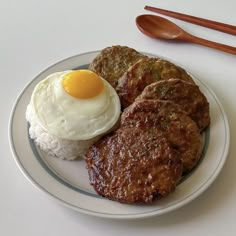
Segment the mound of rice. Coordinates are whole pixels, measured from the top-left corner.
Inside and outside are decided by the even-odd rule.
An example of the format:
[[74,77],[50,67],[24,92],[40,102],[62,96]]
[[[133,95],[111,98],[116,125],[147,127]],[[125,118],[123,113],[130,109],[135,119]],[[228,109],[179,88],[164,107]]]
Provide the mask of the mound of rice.
[[90,146],[96,142],[99,138],[100,137],[96,137],[88,140],[82,140],[78,141],[72,140],[67,140],[58,138],[50,134],[46,131],[38,124],[37,119],[32,111],[30,104],[27,106],[26,115],[26,119],[29,123],[30,124],[29,133],[30,136],[34,141],[37,146],[47,154],[45,155],[56,157],[62,159],[69,160],[73,160],[84,156]]

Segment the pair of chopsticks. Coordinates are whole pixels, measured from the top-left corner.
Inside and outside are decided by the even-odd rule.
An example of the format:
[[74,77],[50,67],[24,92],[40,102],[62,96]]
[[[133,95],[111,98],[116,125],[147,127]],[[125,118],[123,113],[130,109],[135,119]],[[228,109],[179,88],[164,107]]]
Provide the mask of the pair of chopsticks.
[[185,21],[195,24],[210,28],[216,30],[226,33],[234,35],[236,35],[236,26],[223,23],[210,20],[189,15],[171,11],[153,7],[149,6],[145,6],[144,9],[161,14],[168,16]]

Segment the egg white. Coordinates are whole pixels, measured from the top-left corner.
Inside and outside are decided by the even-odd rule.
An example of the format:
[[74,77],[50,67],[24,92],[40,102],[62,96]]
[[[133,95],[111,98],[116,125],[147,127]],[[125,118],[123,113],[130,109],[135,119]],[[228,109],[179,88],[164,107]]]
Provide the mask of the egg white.
[[119,118],[120,114],[120,101],[118,96],[113,87],[108,82],[103,79],[104,87],[103,91],[98,96],[88,99],[80,99],[70,96],[64,89],[62,85],[62,81],[65,75],[72,71],[64,71],[62,72],[57,72],[50,75],[45,79],[39,82],[32,93],[30,105],[37,118],[38,122],[49,134],[54,135],[59,138],[71,140],[87,140],[102,134],[111,129],[115,124]]

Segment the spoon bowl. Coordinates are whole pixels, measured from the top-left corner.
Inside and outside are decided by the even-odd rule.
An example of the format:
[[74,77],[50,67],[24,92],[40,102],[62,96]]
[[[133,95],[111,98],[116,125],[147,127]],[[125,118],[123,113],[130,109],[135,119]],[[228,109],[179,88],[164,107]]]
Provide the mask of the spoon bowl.
[[136,24],[140,31],[150,37],[155,38],[171,40],[173,39],[177,39],[183,34],[183,30],[172,22],[164,18],[158,16],[150,15],[141,15],[136,18]]
[[214,42],[194,36],[188,33],[172,22],[168,20],[165,18],[159,16],[146,14],[147,15],[141,15],[136,18],[136,24],[140,31],[144,34],[150,37],[158,39],[171,40],[177,40],[186,41],[198,44],[219,50],[236,55],[236,47],[234,47]]

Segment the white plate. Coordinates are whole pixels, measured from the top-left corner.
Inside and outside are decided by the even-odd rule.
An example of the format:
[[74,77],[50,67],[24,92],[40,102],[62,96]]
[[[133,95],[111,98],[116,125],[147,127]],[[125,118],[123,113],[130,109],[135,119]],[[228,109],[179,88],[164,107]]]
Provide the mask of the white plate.
[[59,202],[64,205],[80,212],[92,215],[110,218],[140,218],[163,214],[179,208],[193,200],[206,190],[215,179],[221,170],[227,157],[229,146],[229,129],[227,119],[222,107],[216,96],[206,84],[202,82],[190,73],[193,77],[195,81],[200,87],[201,91],[205,94],[210,104],[211,126],[205,131],[205,142],[202,159],[196,169],[179,184],[175,192],[166,198],[149,205],[128,205],[108,200],[97,195],[93,189],[89,184],[87,171],[83,160],[73,161],[65,161],[54,158],[48,158],[36,148],[34,144],[28,135],[28,125],[25,118],[26,107],[30,100],[31,94],[36,84],[50,74],[57,71],[79,68],[86,68],[89,64],[99,52],[95,51],[75,56],[62,61],[50,67],[44,71],[25,87],[17,99],[13,108],[10,120],[9,129],[9,137],[11,149],[17,164],[29,181]]

